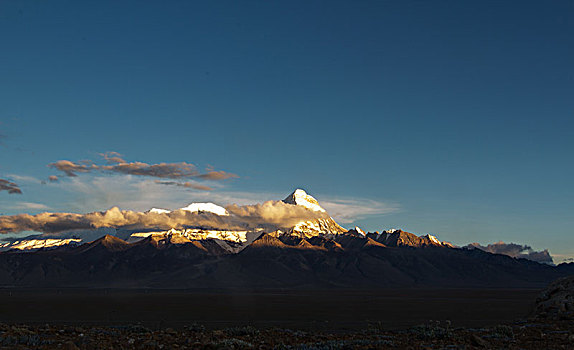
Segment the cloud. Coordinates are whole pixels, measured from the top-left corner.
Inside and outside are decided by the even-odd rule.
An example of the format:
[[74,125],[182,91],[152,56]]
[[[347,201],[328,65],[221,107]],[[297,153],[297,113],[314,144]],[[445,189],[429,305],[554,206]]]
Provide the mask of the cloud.
[[58,182],[59,180],[58,176],[52,175],[48,177],[48,180],[51,182]]
[[113,152],[100,153],[100,157],[101,155],[108,163],[109,164],[126,163],[126,162],[122,157],[122,155],[117,152],[115,152],[111,151]]
[[213,171],[208,171],[207,173],[196,176],[202,179],[218,181],[233,178],[238,178],[237,174],[230,173],[223,171],[215,171],[211,170]]
[[15,183],[4,179],[0,179],[0,191],[6,191],[10,194],[22,194],[22,192],[18,185]]
[[112,165],[100,166],[99,169],[113,173],[117,173],[141,176],[146,176],[160,178],[174,179],[189,178],[201,176],[194,165],[185,162],[177,163],[171,163],[149,164],[141,162],[132,162],[130,163],[120,163]]
[[45,205],[40,203],[26,202],[18,202],[14,204],[9,207],[13,209],[26,210],[45,210],[49,209],[49,207]]
[[527,245],[522,245],[514,243],[506,243],[501,241],[483,246],[478,243],[472,243],[466,246],[466,248],[473,249],[480,249],[484,251],[496,254],[501,254],[516,258],[522,258],[542,263],[553,264],[553,259],[548,250],[538,251],[533,250],[533,248]]
[[183,210],[177,210],[167,213],[139,212],[127,210],[120,210],[117,206],[105,211],[84,214],[66,213],[43,213],[35,215],[23,214],[0,217],[0,233],[15,233],[25,231],[33,231],[45,233],[55,233],[64,231],[105,228],[118,228],[135,230],[144,229],[160,229],[196,227],[213,228],[229,230],[243,230],[261,227],[269,230],[286,229],[303,220],[309,220],[320,217],[324,217],[324,213],[316,212],[303,207],[286,204],[280,201],[270,201],[262,204],[241,206],[233,204],[226,207],[230,216],[220,216],[210,213],[194,213]]
[[395,203],[388,203],[365,199],[356,199],[328,199],[320,202],[320,205],[337,221],[341,223],[351,223],[355,221],[371,215],[382,215],[396,212],[400,210],[400,206]]
[[268,201],[261,204],[245,205],[241,206],[234,204],[226,206],[226,210],[241,221],[248,224],[251,227],[256,227],[262,224],[273,229],[289,228],[304,220],[311,220],[321,218],[328,218],[328,214],[311,210],[304,207],[285,203],[281,201]]
[[[48,164],[48,167],[53,168],[64,173],[67,177],[77,177],[79,173],[87,173],[97,171],[108,173],[167,179],[177,180],[178,179],[199,179],[209,181],[220,181],[232,178],[238,178],[238,175],[221,170],[215,171],[210,166],[204,174],[198,171],[195,165],[187,162],[150,164],[142,162],[126,162],[118,152],[108,152],[100,154],[107,161],[107,165],[97,165],[90,161],[74,162],[67,160],[60,160],[54,163]],[[182,185],[185,187],[205,190],[210,186],[195,186],[192,182]]]
[[[210,192],[207,189],[196,191],[194,186],[187,186],[177,181],[152,180],[148,178],[128,175],[110,177],[106,176],[84,177],[76,177],[50,185],[56,186],[61,190],[69,193],[72,201],[67,203],[67,210],[79,212],[87,212],[115,206],[132,210],[145,211],[153,207],[175,209],[193,202],[212,202],[223,206],[234,203],[240,205],[256,204],[271,200],[285,198],[291,189],[281,192],[227,191],[218,182],[210,183],[208,187],[214,189]],[[383,215],[400,211],[400,205],[396,203],[359,198],[337,198],[318,196],[319,204],[338,222],[342,224],[354,222],[371,215]],[[192,184],[201,186],[204,184],[191,181]],[[181,189],[190,189],[185,191]]]
[[69,200],[66,209],[78,212],[94,211],[115,206],[136,211],[144,211],[154,207],[161,207],[172,209],[182,206],[177,204],[187,204],[193,201],[205,201],[207,197],[199,194],[212,192],[183,191],[177,186],[168,186],[156,183],[154,180],[130,175],[120,175],[112,177],[104,176],[75,177],[50,185],[59,188]]
[[156,184],[169,185],[177,186],[186,188],[190,188],[199,190],[210,191],[214,188],[207,186],[190,182],[186,182],[182,183],[173,181],[162,181],[156,180],[155,182]]
[[8,177],[18,182],[19,183],[32,183],[36,184],[41,183],[41,180],[32,176],[21,175],[13,174],[9,174]]
[[72,177],[76,177],[78,173],[87,173],[95,169],[98,169],[98,166],[91,164],[87,164],[75,163],[71,161],[65,160],[60,160],[56,162],[48,164],[48,167],[56,169],[62,172],[67,176]]

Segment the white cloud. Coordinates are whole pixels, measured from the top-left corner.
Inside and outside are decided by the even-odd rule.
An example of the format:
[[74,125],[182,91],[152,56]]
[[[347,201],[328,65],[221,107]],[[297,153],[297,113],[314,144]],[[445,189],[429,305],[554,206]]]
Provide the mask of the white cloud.
[[11,174],[6,176],[17,182],[22,183],[41,183],[41,180],[31,176],[21,175]]
[[[173,210],[187,205],[193,202],[211,202],[223,206],[232,204],[243,205],[262,203],[271,200],[280,200],[288,196],[291,189],[284,193],[264,192],[229,191],[224,189],[222,184],[214,184],[214,191],[203,191],[177,186],[166,186],[149,179],[128,175],[121,176],[95,176],[75,177],[63,179],[60,182],[49,184],[69,192],[75,197],[71,209],[78,212],[85,212],[101,210],[116,206],[127,210],[144,211],[153,207]],[[363,198],[343,198],[317,195],[317,200],[335,220],[343,224],[352,222],[373,215],[382,215],[396,212],[401,209],[397,203],[377,201]]]
[[40,203],[26,202],[17,202],[12,205],[8,207],[11,209],[22,210],[45,210],[49,209],[49,207],[45,205]]
[[365,199],[356,198],[352,199],[329,199],[320,201],[321,206],[325,208],[330,215],[337,221],[341,223],[350,223],[363,218],[373,215],[382,215],[396,212],[400,210],[400,206],[395,203],[389,203]]

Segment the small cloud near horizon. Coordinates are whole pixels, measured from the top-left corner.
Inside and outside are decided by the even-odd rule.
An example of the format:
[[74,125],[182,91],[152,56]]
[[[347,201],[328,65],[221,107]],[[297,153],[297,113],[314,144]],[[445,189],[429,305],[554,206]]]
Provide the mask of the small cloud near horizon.
[[24,210],[46,210],[50,208],[46,205],[40,203],[28,202],[18,202],[10,206],[11,209]]
[[506,243],[501,241],[483,246],[478,243],[472,243],[466,246],[466,248],[473,249],[477,249],[496,254],[501,254],[516,258],[523,258],[541,263],[552,264],[554,263],[553,258],[547,249],[540,251],[535,251],[531,246],[512,243]]

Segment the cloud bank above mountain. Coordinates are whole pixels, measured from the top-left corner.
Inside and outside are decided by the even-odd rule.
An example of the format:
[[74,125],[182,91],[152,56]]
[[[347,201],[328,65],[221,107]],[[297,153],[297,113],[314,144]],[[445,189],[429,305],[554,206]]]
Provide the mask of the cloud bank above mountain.
[[[239,205],[256,204],[285,197],[287,190],[283,193],[254,191],[234,191],[226,189],[224,184],[220,182],[212,182],[207,184],[193,180],[183,182],[167,180],[156,180],[149,178],[130,175],[118,175],[113,177],[105,176],[82,176],[67,178],[61,181],[47,184],[66,193],[70,200],[63,210],[77,212],[88,212],[95,211],[116,206],[122,208],[138,211],[144,211],[152,207],[174,209],[193,202],[212,202],[223,206],[234,203]],[[335,220],[342,224],[348,224],[373,215],[383,215],[400,211],[401,207],[397,202],[379,201],[357,197],[332,197],[327,195],[318,197],[320,203]],[[196,187],[209,185],[210,190]]]
[[501,254],[516,258],[522,258],[542,263],[553,264],[553,259],[548,250],[536,251],[531,247],[527,245],[522,245],[514,243],[506,243],[502,241],[501,241],[483,246],[478,243],[472,243],[467,246],[467,248],[473,248],[480,249],[484,251],[496,254]]
[[251,205],[230,205],[225,208],[232,214],[225,216],[202,212],[191,212],[184,210],[176,210],[168,213],[140,212],[128,210],[120,210],[117,206],[105,211],[84,214],[66,213],[43,213],[35,215],[23,214],[0,217],[0,233],[16,233],[26,231],[32,231],[44,233],[54,233],[72,230],[79,230],[103,228],[117,228],[137,230],[142,229],[159,229],[166,230],[172,228],[180,229],[190,227],[215,228],[221,230],[242,230],[260,228],[268,230],[286,229],[303,220],[311,220],[319,218],[325,218],[327,214],[309,210],[303,207],[284,203],[280,201],[269,201],[261,204]]

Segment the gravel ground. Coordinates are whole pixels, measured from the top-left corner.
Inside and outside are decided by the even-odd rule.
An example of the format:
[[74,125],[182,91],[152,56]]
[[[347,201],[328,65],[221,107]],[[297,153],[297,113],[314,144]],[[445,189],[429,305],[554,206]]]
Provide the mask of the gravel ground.
[[314,332],[277,328],[259,329],[251,326],[247,326],[210,330],[196,323],[179,329],[166,328],[154,330],[138,325],[108,327],[96,326],[87,327],[52,325],[0,324],[0,348],[5,349],[298,349],[302,350],[321,349],[384,349],[388,348],[409,349],[473,349],[477,348],[492,349],[574,349],[574,323],[570,321],[527,320],[513,323],[485,328],[452,328],[449,322],[433,322],[403,330],[385,330],[377,324],[372,324],[360,331],[331,333],[322,331]]

